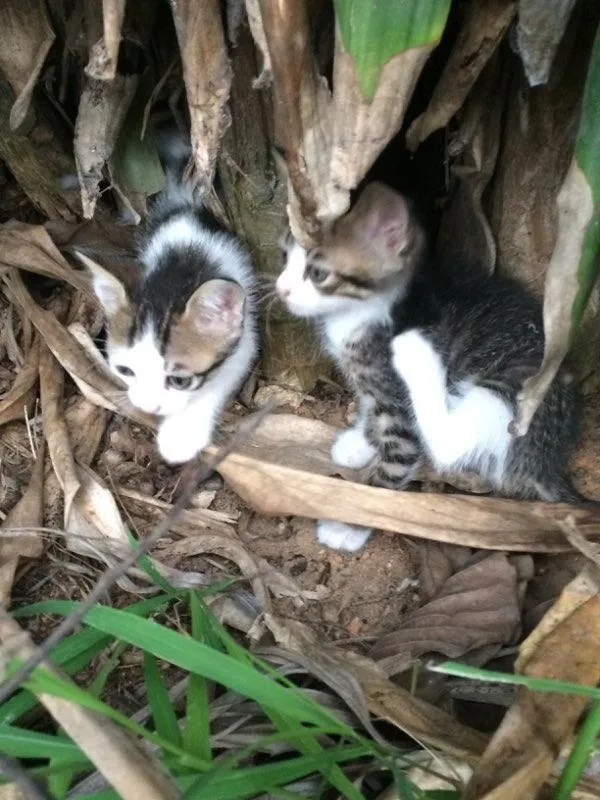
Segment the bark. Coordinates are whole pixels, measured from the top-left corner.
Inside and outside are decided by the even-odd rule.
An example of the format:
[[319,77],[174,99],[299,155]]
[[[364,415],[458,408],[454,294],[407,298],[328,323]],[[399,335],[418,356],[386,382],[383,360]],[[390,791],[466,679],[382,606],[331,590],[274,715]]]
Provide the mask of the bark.
[[[251,252],[255,268],[260,275],[274,281],[281,268],[281,252],[279,241],[287,224],[285,208],[287,188],[278,181],[271,155],[273,142],[271,94],[253,88],[253,81],[262,70],[249,29],[245,26],[240,32],[237,46],[232,52],[233,76],[230,101],[232,125],[223,137],[218,167],[226,209],[233,228],[247,243]],[[319,374],[327,372],[326,364],[321,360],[309,326],[285,313],[278,303],[261,299],[261,323],[263,327],[263,342],[262,367],[268,378],[307,388],[314,383]],[[265,297],[274,287],[261,280],[260,296]]]

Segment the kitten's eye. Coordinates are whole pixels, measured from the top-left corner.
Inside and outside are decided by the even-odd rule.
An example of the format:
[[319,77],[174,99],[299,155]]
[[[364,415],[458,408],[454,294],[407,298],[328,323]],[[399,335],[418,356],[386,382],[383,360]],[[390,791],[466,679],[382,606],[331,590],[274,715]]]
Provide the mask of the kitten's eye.
[[321,284],[325,281],[330,274],[328,270],[322,267],[313,264],[309,264],[306,268],[306,274],[309,279],[316,285]]
[[115,370],[120,374],[127,377],[134,377],[135,373],[132,369],[124,365],[115,365]]
[[192,388],[195,379],[194,376],[187,376],[169,375],[166,379],[166,387],[184,391]]

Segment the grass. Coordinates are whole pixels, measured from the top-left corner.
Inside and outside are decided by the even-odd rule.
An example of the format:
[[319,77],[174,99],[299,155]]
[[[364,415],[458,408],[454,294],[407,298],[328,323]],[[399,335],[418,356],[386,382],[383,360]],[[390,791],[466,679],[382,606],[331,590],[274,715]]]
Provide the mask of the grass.
[[[418,800],[458,797],[455,792],[422,792],[405,775],[411,759],[401,750],[380,745],[352,727],[235,641],[206,606],[202,593],[189,591],[168,591],[120,610],[97,604],[86,616],[83,628],[62,642],[52,658],[68,675],[76,675],[101,654],[106,660],[86,688],[37,667],[19,692],[0,707],[0,750],[18,759],[42,783],[53,798],[64,798],[75,784],[93,770],[92,764],[74,741],[60,731],[27,731],[28,716],[38,705],[36,693],[57,695],[100,713],[153,746],[185,798],[205,800],[240,800],[267,794],[271,797],[298,798],[297,782],[310,779],[317,797],[365,798],[362,787],[366,775],[385,772],[398,789],[398,797]],[[142,674],[151,715],[145,725],[134,721],[103,699],[107,683],[125,649],[142,651]],[[163,667],[169,663],[188,672],[183,710],[178,710],[171,701]],[[67,616],[78,604],[71,601],[46,601],[15,610],[12,614],[20,619],[41,614]],[[172,603],[185,604],[191,624],[189,633],[173,630],[160,621]],[[226,745],[223,724],[235,730],[241,742],[236,746]],[[110,788],[89,797],[108,799],[119,796]],[[244,707],[238,712],[228,712],[224,699]]]
[[[216,619],[205,603],[204,594],[196,591],[173,591],[168,587],[157,596],[120,609],[97,605],[84,618],[85,625],[58,645],[52,659],[66,674],[75,676],[102,655],[102,666],[85,688],[38,667],[19,692],[0,706],[0,751],[18,759],[55,799],[65,798],[77,782],[95,769],[78,745],[60,730],[28,730],[27,723],[38,704],[36,694],[43,692],[62,697],[100,713],[153,746],[163,765],[178,785],[184,798],[204,800],[235,800],[263,796],[287,799],[305,797],[308,779],[311,797],[362,800],[371,796],[364,780],[376,773],[387,775],[402,800],[451,800],[459,795],[453,791],[422,791],[406,776],[412,754],[392,746],[382,746],[319,704],[309,694],[239,644]],[[596,746],[600,730],[600,690],[592,687],[485,670],[445,661],[431,669],[453,676],[521,685],[533,691],[584,695],[594,700],[555,789],[554,800],[568,800]],[[125,650],[141,650],[142,674],[150,712],[145,723],[136,722],[105,701],[106,687]],[[66,616],[79,604],[57,600],[38,603],[12,611],[16,618],[44,615]],[[171,700],[164,667],[172,664],[188,673],[184,702],[177,706]],[[162,622],[173,602],[178,604],[179,618],[190,618],[190,633],[174,630]],[[119,797],[113,789],[87,796],[105,800]]]

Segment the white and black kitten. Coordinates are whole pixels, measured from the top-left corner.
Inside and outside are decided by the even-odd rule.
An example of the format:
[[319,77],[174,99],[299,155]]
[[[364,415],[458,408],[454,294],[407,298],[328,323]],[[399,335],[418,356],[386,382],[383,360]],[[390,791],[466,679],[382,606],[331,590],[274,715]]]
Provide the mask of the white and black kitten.
[[189,153],[178,140],[173,140],[166,190],[154,201],[139,247],[133,280],[127,285],[83,253],[76,253],[91,273],[95,292],[105,311],[107,319],[107,356],[110,367],[127,386],[129,399],[137,408],[161,418],[157,441],[160,453],[167,462],[181,463],[189,460],[210,443],[221,411],[246,378],[257,355],[257,338],[253,272],[249,255],[239,240],[220,226],[181,177],[182,153]]
[[[371,483],[391,488],[402,488],[410,482],[424,456],[439,472],[473,470],[501,495],[552,501],[581,501],[566,472],[570,453],[577,440],[581,405],[579,393],[563,370],[559,373],[524,438],[513,438],[509,432],[522,382],[539,368],[543,353],[543,323],[539,304],[514,282],[476,268],[438,263],[427,255],[424,234],[403,196],[383,185],[372,183],[365,189],[354,208],[326,231],[321,245],[307,252],[295,242],[288,242],[286,265],[276,284],[279,293],[292,313],[317,319],[325,345],[337,362],[359,402],[358,423],[338,437],[332,451],[333,461],[346,467],[362,468],[378,455],[379,462]],[[323,520],[317,526],[319,540],[332,547],[356,551],[366,541],[370,530]]]

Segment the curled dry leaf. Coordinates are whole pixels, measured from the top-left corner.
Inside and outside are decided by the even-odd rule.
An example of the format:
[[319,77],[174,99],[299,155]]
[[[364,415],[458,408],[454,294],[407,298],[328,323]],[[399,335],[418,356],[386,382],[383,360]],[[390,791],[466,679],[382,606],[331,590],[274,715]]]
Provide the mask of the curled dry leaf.
[[183,72],[191,118],[191,139],[197,180],[208,189],[212,183],[221,136],[230,123],[227,106],[231,82],[231,68],[228,59],[218,0],[205,0],[201,4],[190,0],[180,0],[171,4],[183,67]]
[[399,629],[384,636],[374,645],[372,656],[387,675],[393,675],[407,670],[416,658],[426,654],[440,654],[456,659],[476,649],[493,645],[498,648],[510,642],[520,623],[520,614],[516,571],[503,553],[493,553],[473,564],[469,564],[448,579],[433,599],[407,616]]
[[25,409],[29,409],[35,397],[35,388],[38,382],[39,370],[39,356],[40,350],[39,337],[36,336],[25,357],[25,361],[19,371],[11,387],[0,400],[0,425],[23,418]]
[[253,38],[261,54],[263,60],[260,75],[253,82],[253,89],[263,88],[269,85],[272,79],[271,70],[271,64],[269,52],[261,17],[259,0],[245,0],[245,4],[248,22]]
[[90,283],[84,273],[71,267],[57,248],[44,227],[17,222],[12,222],[0,228],[0,264],[5,267],[12,267],[67,282],[72,286],[90,296],[93,294]]
[[103,38],[91,45],[89,61],[85,69],[86,74],[92,79],[110,81],[116,77],[117,62],[122,26],[125,9],[125,0],[103,0]]
[[489,497],[392,491],[358,484],[258,460],[235,452],[228,456],[218,467],[218,471],[239,495],[256,511],[267,516],[283,515],[331,519],[441,542],[485,549],[530,552],[563,552],[570,549],[558,524],[570,513],[584,536],[594,539],[600,537],[600,520],[594,508],[565,504],[521,501]]
[[64,513],[65,527],[67,528],[74,499],[79,490],[80,486],[63,408],[63,396],[64,372],[44,342],[40,350],[40,363],[39,368],[41,405],[44,433],[55,474],[61,486],[64,496]]
[[44,459],[45,451],[43,442],[38,451],[32,472],[29,484],[23,495],[7,516],[2,525],[2,534],[0,538],[0,606],[8,606],[10,602],[10,596],[19,557],[36,558],[43,553],[43,543],[40,536],[36,533],[22,531],[9,536],[4,534],[12,528],[30,528],[41,527],[43,520]]
[[68,405],[65,415],[70,436],[73,453],[76,460],[79,464],[89,465],[95,457],[103,437],[107,422],[107,413],[105,409],[92,403],[80,396],[76,396]]
[[292,654],[293,658],[316,675],[339,694],[363,723],[368,723],[368,712],[391,723],[417,740],[456,756],[470,760],[482,752],[486,744],[485,736],[455,721],[451,716],[431,705],[414,697],[407,691],[387,680],[379,668],[369,659],[347,650],[341,651],[330,644],[320,642],[309,628],[296,620],[278,618],[271,614],[266,614],[265,620],[277,642]]
[[10,114],[10,125],[13,130],[19,127],[26,117],[31,101],[32,93],[49,50],[55,38],[43,0],[4,0],[0,5],[0,29],[2,33],[0,44],[0,69],[8,79],[17,97]]
[[480,0],[467,6],[465,17],[455,44],[440,79],[437,83],[426,111],[414,120],[409,129],[406,138],[409,149],[414,150],[435,131],[447,125],[451,118],[458,112],[483,69],[492,56],[516,13],[518,0]]
[[[60,726],[105,777],[120,796],[126,800],[175,800],[180,797],[180,792],[149,753],[142,751],[132,737],[119,726],[108,718],[71,701],[39,692],[38,698]],[[0,672],[5,673],[8,662],[16,657],[28,659],[35,650],[35,646],[26,632],[5,612],[0,609],[0,639],[3,645],[0,654]],[[57,673],[51,663],[46,661],[42,665],[44,669]],[[70,680],[62,675],[62,680]]]
[[[525,687],[518,687],[515,700],[482,757],[464,794],[464,800],[471,800],[492,796],[498,800],[512,800],[516,798],[533,798],[550,773],[557,755],[565,744],[588,701],[584,696],[529,692]],[[537,628],[522,645],[517,667],[522,674],[594,686],[600,681],[600,598],[595,583],[580,575],[566,587],[559,599]]]
[[517,30],[517,43],[522,62],[530,85],[535,86],[546,83],[550,74],[551,66],[571,13],[575,5],[575,0],[519,0],[519,12]]
[[76,165],[80,183],[83,214],[89,220],[93,215],[99,193],[99,186],[105,165],[113,153],[119,132],[138,85],[138,77],[134,75],[123,76],[119,75],[109,82],[89,79],[81,95],[75,128],[74,149]]

